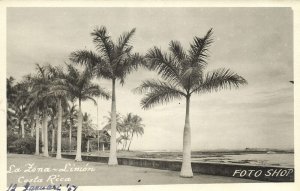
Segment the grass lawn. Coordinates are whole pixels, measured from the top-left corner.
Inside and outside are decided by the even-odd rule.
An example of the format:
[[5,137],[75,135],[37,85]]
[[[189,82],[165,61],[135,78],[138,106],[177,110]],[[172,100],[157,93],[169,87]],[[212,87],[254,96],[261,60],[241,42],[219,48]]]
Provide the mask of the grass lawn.
[[[74,160],[66,159],[58,160],[54,158],[48,158],[40,156],[28,155],[8,154],[8,165],[7,184],[16,183],[20,186],[24,186],[27,181],[31,181],[31,185],[39,185],[60,184],[64,185],[71,184],[82,186],[118,185],[136,185],[165,184],[191,184],[214,183],[230,183],[253,182],[258,182],[258,181],[226,177],[197,174],[192,178],[179,178],[179,172],[164,170],[127,166],[109,166],[103,163],[89,162],[75,162]],[[28,171],[36,171],[34,172],[26,172]]]

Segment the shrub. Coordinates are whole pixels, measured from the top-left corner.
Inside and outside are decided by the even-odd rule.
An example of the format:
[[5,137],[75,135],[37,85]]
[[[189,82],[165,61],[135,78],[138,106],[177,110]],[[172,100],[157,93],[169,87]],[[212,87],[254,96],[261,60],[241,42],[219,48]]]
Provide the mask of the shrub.
[[[35,153],[35,137],[26,137],[24,138],[20,138],[12,143],[12,145],[14,148],[12,152],[14,152],[20,154],[31,154]],[[41,140],[39,146],[39,147],[41,151],[42,142],[41,144]]]
[[13,152],[15,147],[13,146],[13,142],[14,142],[19,139],[19,138],[18,134],[13,133],[15,132],[9,131],[8,130],[7,139],[7,151],[9,152]]
[[[69,142],[69,138],[64,138],[64,137],[62,138],[61,147],[62,151],[69,151],[70,149]],[[71,147],[71,150],[75,150],[76,148],[76,139],[72,137],[72,140],[71,145],[72,143]]]

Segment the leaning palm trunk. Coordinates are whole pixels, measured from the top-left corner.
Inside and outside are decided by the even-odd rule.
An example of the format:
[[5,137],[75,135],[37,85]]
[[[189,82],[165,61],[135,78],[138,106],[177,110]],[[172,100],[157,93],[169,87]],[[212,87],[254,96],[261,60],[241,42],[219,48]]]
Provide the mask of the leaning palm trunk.
[[193,174],[191,166],[191,131],[189,118],[189,114],[190,98],[191,97],[187,96],[186,101],[186,111],[185,122],[183,138],[183,160],[180,175],[182,177],[193,177]]
[[57,150],[56,159],[61,159],[61,138],[62,134],[61,136],[62,120],[62,112],[61,99],[59,99],[58,102],[58,122],[57,137]]
[[42,122],[44,134],[44,155],[45,157],[49,157],[48,150],[48,125],[47,116],[45,113],[43,116],[43,122]]
[[36,131],[35,129],[36,135],[36,144],[35,155],[39,155],[39,126],[40,128],[39,122],[39,118],[37,114],[36,117],[36,121],[35,119],[36,127]]
[[133,130],[132,132],[129,144],[127,149],[129,152],[130,148],[133,138],[133,134],[134,136]]
[[81,149],[82,135],[82,119],[81,104],[81,100],[79,100],[79,105],[78,120],[77,138],[77,149],[75,161],[82,161],[81,153]]
[[117,147],[116,142],[116,101],[115,84],[115,79],[113,79],[112,82],[112,97],[111,114],[111,132],[110,149],[110,153],[109,158],[108,165],[118,165],[118,163],[116,155],[116,151]]

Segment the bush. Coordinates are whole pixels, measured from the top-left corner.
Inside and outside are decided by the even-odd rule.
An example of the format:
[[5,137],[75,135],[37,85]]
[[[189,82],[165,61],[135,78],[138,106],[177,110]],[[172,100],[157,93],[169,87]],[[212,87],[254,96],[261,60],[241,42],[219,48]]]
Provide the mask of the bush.
[[[61,147],[62,151],[69,151],[70,149],[69,142],[69,138],[64,138],[64,137],[62,138]],[[74,138],[72,138],[71,146],[71,150],[75,150],[76,148],[76,139]]]
[[[12,143],[12,145],[14,148],[12,151],[12,152],[20,154],[31,154],[35,153],[35,137],[26,137],[24,138],[20,138]],[[39,145],[40,149],[41,150],[42,145],[41,140]]]
[[7,138],[7,151],[9,152],[13,152],[14,148],[13,143],[14,142],[19,139],[19,138],[18,134],[14,134],[14,132],[10,131],[8,131]]

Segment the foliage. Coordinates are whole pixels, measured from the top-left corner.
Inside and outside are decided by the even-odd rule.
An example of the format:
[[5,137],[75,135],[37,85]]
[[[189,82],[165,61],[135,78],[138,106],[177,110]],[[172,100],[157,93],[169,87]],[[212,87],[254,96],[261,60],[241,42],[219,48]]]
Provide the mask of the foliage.
[[[126,150],[125,149],[129,150],[131,145],[134,135],[138,136],[144,134],[144,129],[145,125],[143,124],[142,123],[142,119],[140,116],[129,113],[125,116],[121,116],[118,112],[117,117],[117,131],[119,135],[118,139],[117,137],[117,142],[118,144],[122,144],[122,150]],[[103,128],[103,130],[110,130],[111,124],[111,117],[106,116],[107,123]]]
[[210,29],[203,38],[195,37],[193,41],[190,45],[190,49],[186,52],[178,41],[171,41],[169,45],[169,54],[162,51],[157,47],[155,47],[149,50],[145,58],[148,64],[148,68],[153,71],[155,71],[161,76],[162,80],[145,80],[135,91],[139,93],[144,93],[145,97],[141,101],[141,108],[148,109],[158,104],[164,104],[176,99],[183,97],[189,98],[194,93],[200,94],[203,93],[210,92],[233,87],[238,87],[247,83],[245,79],[237,74],[228,69],[222,68],[209,72],[204,71],[208,63],[209,54],[208,49],[213,42],[212,35],[212,29]]
[[[35,151],[35,137],[26,137],[24,138],[20,138],[13,142],[12,145],[14,148],[10,151],[20,154],[33,154]],[[40,150],[42,146],[42,144],[41,140],[39,144]]]
[[[70,138],[65,138],[63,137],[61,141],[61,147],[62,151],[68,151],[70,150],[69,139]],[[76,138],[72,138],[71,146],[71,150],[75,150],[76,148]]]

